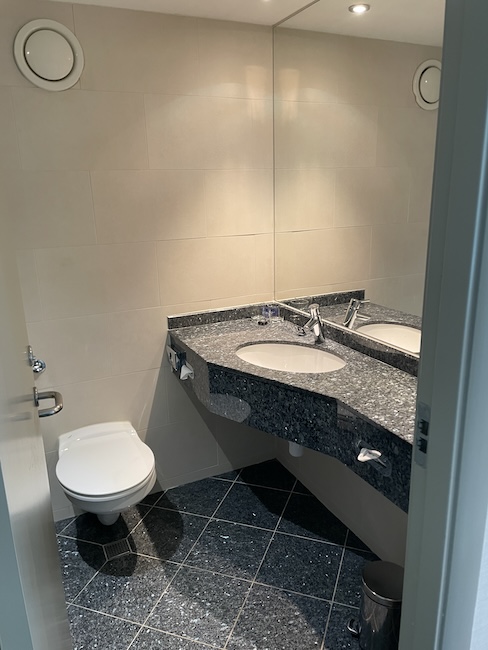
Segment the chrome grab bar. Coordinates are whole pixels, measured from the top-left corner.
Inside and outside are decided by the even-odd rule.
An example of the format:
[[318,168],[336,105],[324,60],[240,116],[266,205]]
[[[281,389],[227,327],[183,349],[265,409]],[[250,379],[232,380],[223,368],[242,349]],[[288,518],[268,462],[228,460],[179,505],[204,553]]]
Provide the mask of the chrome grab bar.
[[38,413],[39,417],[46,417],[54,415],[61,411],[63,407],[63,399],[61,393],[54,391],[48,391],[38,392],[37,388],[34,388],[34,403],[37,408],[41,400],[48,399],[54,399],[55,403],[53,407],[44,409],[39,409]]

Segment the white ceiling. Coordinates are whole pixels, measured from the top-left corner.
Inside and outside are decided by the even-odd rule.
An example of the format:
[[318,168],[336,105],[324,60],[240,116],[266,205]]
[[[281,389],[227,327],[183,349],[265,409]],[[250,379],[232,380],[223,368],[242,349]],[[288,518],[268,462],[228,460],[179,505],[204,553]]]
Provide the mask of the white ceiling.
[[[309,30],[432,45],[441,45],[442,37],[445,0],[367,0],[371,6],[371,11],[359,17],[348,11],[348,6],[359,0],[319,0],[315,4],[285,23],[285,26]],[[310,3],[306,0],[76,0],[82,4],[91,4],[164,13],[269,25],[274,25]]]

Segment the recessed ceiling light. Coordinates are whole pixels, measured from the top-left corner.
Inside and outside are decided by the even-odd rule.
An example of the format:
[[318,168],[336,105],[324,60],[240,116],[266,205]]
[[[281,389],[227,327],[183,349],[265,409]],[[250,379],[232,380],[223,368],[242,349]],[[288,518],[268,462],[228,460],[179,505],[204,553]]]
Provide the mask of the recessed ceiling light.
[[363,14],[371,9],[369,4],[355,4],[350,6],[349,7],[349,11],[355,14]]

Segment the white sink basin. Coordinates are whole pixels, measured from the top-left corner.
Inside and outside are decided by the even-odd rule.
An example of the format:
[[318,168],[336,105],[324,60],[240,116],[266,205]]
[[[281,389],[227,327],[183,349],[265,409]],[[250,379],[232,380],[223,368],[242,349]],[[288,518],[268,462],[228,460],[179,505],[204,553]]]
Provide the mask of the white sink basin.
[[346,364],[342,359],[331,353],[320,349],[293,344],[277,343],[257,343],[240,348],[235,352],[239,358],[254,365],[274,370],[297,373],[320,373],[331,372],[343,368]]
[[368,324],[357,327],[356,331],[369,337],[382,342],[396,347],[411,353],[419,354],[421,341],[421,331],[415,328],[398,324],[390,323],[380,323],[376,324]]

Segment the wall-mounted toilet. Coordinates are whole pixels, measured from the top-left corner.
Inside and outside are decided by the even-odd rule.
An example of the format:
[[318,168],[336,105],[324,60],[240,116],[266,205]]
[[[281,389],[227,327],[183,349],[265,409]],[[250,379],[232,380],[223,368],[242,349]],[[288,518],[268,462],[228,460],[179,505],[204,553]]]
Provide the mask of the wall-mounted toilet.
[[130,422],[110,422],[83,427],[61,435],[59,439],[59,458],[56,468],[56,476],[68,498],[79,509],[96,514],[101,523],[108,525],[114,524],[121,512],[142,500],[152,489],[156,480],[155,461],[153,452],[140,438]]

